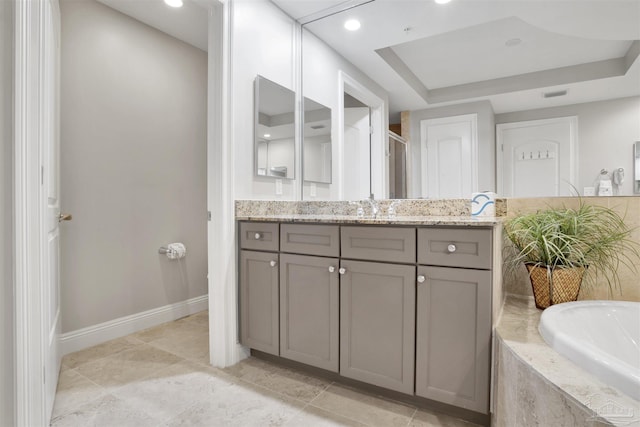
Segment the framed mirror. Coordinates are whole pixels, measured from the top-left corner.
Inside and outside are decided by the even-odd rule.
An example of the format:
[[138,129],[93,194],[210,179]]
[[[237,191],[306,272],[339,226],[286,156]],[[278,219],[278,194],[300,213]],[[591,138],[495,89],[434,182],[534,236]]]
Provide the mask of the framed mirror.
[[258,75],[254,83],[255,94],[254,103],[254,143],[255,175],[261,177],[267,177],[291,180],[295,178],[295,129],[294,125],[295,109],[295,92]]
[[303,142],[304,140],[303,155],[303,169],[304,181],[329,184],[332,182],[332,143],[331,134],[332,130],[331,109],[317,102],[305,97],[303,101],[304,115]]

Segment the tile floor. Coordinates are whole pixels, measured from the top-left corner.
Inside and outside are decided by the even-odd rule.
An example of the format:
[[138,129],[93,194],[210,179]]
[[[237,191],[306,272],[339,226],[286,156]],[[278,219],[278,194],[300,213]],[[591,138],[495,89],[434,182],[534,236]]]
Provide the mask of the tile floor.
[[474,425],[449,416],[416,408],[412,406],[372,396],[335,383],[254,358],[247,359],[234,366],[224,369],[211,368],[208,364],[208,322],[207,311],[64,356],[53,412],[51,426],[115,426],[119,427],[134,426],[305,426],[442,426],[469,427]]

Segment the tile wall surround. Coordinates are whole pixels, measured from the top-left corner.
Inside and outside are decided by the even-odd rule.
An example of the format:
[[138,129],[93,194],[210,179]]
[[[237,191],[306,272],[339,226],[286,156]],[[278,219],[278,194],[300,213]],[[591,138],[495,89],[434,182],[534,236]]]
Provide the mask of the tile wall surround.
[[[632,239],[640,245],[640,196],[624,197],[588,197],[526,198],[513,198],[507,199],[506,218],[522,213],[534,212],[549,207],[560,207],[565,206],[571,208],[577,208],[581,200],[588,204],[596,204],[614,209],[618,214],[624,218],[626,223],[633,231],[631,235]],[[582,285],[578,300],[596,300],[600,299],[611,300],[633,301],[640,302],[640,281],[636,272],[626,266],[621,265],[618,272],[621,280],[621,289],[615,289],[610,293],[607,283],[602,281],[593,286]],[[504,272],[505,293],[532,297],[531,285],[526,270],[523,265],[520,270],[514,273]]]
[[[494,387],[494,417],[492,425],[499,427],[532,425],[549,426],[573,425],[577,426],[640,425],[640,402],[614,389],[580,368],[550,348],[539,334],[538,327],[541,311],[535,308],[532,298],[507,296],[500,321],[495,330]],[[626,413],[615,413],[616,408]]]

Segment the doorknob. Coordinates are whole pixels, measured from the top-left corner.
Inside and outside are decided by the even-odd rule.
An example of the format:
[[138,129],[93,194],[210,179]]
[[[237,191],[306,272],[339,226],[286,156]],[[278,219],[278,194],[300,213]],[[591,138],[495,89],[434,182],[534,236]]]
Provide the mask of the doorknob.
[[64,214],[60,213],[58,216],[58,222],[67,221],[73,220],[72,219],[72,214]]

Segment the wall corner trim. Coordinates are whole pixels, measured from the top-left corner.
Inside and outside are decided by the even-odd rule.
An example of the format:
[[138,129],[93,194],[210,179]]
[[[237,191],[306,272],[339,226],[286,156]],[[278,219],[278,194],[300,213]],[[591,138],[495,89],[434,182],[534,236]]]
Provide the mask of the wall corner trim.
[[86,348],[148,328],[208,309],[208,294],[134,314],[62,334],[60,338],[60,346],[61,354],[65,355]]

